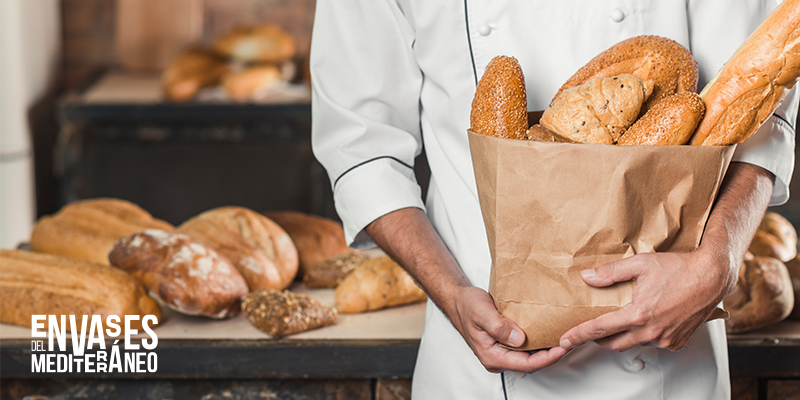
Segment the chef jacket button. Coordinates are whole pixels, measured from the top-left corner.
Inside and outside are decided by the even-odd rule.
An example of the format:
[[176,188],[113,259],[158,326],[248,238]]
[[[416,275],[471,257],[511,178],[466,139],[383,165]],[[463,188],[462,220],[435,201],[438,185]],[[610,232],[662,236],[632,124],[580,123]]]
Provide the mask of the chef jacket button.
[[478,31],[480,35],[484,36],[488,36],[491,32],[492,29],[491,28],[488,24],[483,24],[478,27]]
[[619,9],[616,9],[612,11],[610,15],[611,19],[615,22],[621,22],[625,17],[625,15],[623,11]]
[[641,371],[645,368],[645,364],[644,361],[639,358],[635,358],[632,362],[631,367],[631,369],[635,372]]

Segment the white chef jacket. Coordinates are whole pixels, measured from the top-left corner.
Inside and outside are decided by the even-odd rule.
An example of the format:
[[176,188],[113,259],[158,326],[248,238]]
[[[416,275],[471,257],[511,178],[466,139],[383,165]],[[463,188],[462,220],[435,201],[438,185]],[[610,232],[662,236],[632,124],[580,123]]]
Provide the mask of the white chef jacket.
[[[492,0],[318,0],[311,53],[313,150],[330,175],[337,212],[343,221],[347,242],[357,248],[371,243],[363,228],[378,217],[400,208],[415,207],[423,209],[472,284],[487,289],[491,260],[481,215],[466,133],[476,84],[490,60],[497,55],[512,55],[520,61],[526,80],[529,111],[544,109],[562,83],[595,55],[622,40],[644,33],[672,38],[691,50],[699,65],[701,88],[778,3],[774,0]],[[641,346],[618,354],[591,343],[577,349],[553,366],[521,378],[512,373],[489,374],[440,310],[429,301],[411,394],[418,399],[585,399],[721,399],[730,397],[726,340],[723,321],[704,323],[684,349],[677,352]],[[739,146],[733,160],[756,164],[776,174],[771,204],[785,203],[794,163],[794,123],[799,102],[794,90],[781,107],[750,140]],[[424,145],[432,175],[425,205],[412,165]]]

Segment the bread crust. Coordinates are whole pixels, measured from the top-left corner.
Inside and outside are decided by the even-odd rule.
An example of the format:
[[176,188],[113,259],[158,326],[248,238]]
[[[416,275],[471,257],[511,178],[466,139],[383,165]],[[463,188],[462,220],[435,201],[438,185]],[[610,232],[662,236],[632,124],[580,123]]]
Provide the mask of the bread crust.
[[261,289],[285,289],[295,278],[298,268],[298,253],[289,235],[272,220],[247,208],[230,206],[209,210],[186,221],[178,227],[177,232],[186,234],[217,251],[228,258],[244,277],[251,291]]
[[568,138],[562,136],[557,133],[550,130],[539,124],[533,124],[526,132],[526,140],[529,140],[541,142],[562,143],[576,143],[575,141]]
[[528,128],[526,91],[523,73],[517,59],[509,56],[496,56],[488,64],[483,75],[478,83],[472,105],[470,119],[471,125],[470,130],[476,133],[500,138],[525,139],[525,135]]
[[583,84],[592,79],[617,76],[621,74],[632,74],[643,80],[648,91],[648,97],[640,111],[641,116],[663,98],[672,94],[684,91],[697,92],[698,67],[688,49],[671,39],[657,36],[644,35],[634,37],[620,42],[593,58],[564,83],[554,97],[553,101],[559,98],[566,90]]
[[338,313],[336,309],[323,304],[316,300],[306,295],[291,292],[287,290],[281,291],[269,289],[262,289],[249,294],[242,303],[242,308],[250,323],[260,330],[265,332],[275,337],[281,337],[333,324],[338,321]]
[[704,87],[700,95],[706,104],[706,114],[690,141],[691,145],[726,145],[740,143],[751,137],[781,103],[800,75],[800,0],[786,0],[781,3],[756,29],[736,51],[714,78]]
[[112,265],[126,271],[138,279],[157,297],[174,310],[187,315],[198,315],[219,319],[239,315],[241,300],[249,293],[247,284],[237,269],[232,266],[229,260],[212,249],[183,234],[150,229],[135,233],[122,238],[116,243],[109,256]]
[[653,106],[650,110],[641,117],[625,132],[617,143],[619,145],[683,145],[688,141],[704,113],[704,104],[698,95],[693,92],[680,92],[664,98]]
[[270,24],[254,26],[243,26],[235,28],[227,33],[220,36],[215,40],[214,45],[215,50],[223,55],[245,63],[256,62],[267,62],[276,63],[294,58],[296,51],[296,44],[294,38],[279,26]]
[[785,265],[778,260],[770,257],[756,256],[745,261],[740,273],[736,289],[724,301],[725,309],[730,312],[730,318],[725,321],[727,333],[739,333],[757,329],[780,321],[786,318],[790,313],[794,304],[794,294],[791,284],[791,279]]
[[221,84],[224,89],[231,99],[237,101],[245,101],[257,99],[263,93],[276,85],[281,79],[281,70],[275,65],[268,64],[250,67],[238,71],[229,73],[222,77]]
[[27,251],[0,249],[0,321],[21,326],[31,326],[31,315],[75,315],[79,330],[81,330],[81,316],[86,315],[101,315],[105,333],[107,315],[115,315],[120,317],[120,327],[124,328],[124,315],[137,315],[141,317],[130,324],[133,329],[142,329],[141,321],[145,315],[154,315],[159,321],[162,314],[157,303],[149,297],[141,283],[129,274],[121,270],[105,265],[65,257]]
[[387,256],[382,256],[368,261],[360,265],[352,272],[337,286],[335,294],[335,307],[342,313],[356,313],[422,301],[427,298],[425,294],[416,284],[411,276],[401,267]]
[[161,84],[164,95],[169,101],[182,102],[194,99],[198,92],[203,88],[213,86],[219,83],[222,76],[230,71],[230,67],[225,59],[211,50],[199,48],[194,48],[186,51],[177,56],[164,71],[161,78]]
[[146,211],[134,204],[124,200],[108,198],[99,198],[73,202],[65,206],[56,214],[39,218],[31,233],[30,246],[35,251],[62,256],[109,265],[108,254],[116,241],[125,236],[144,229],[158,229],[168,231],[175,230],[171,224],[154,218]]

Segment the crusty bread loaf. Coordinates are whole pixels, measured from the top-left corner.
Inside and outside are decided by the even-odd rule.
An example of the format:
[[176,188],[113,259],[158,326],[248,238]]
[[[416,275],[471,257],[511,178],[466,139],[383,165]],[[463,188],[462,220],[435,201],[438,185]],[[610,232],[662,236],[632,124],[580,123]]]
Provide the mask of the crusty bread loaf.
[[527,115],[527,101],[524,77],[517,59],[513,57],[503,56],[498,56],[493,58],[487,66],[482,77],[478,83],[472,105],[470,121],[471,125],[470,130],[476,133],[501,138],[524,139],[528,128]]
[[725,323],[728,333],[738,333],[757,329],[783,320],[790,314],[795,301],[790,277],[786,266],[778,260],[770,257],[756,256],[745,260],[739,275],[736,288],[724,301],[724,308],[730,312],[730,317]]
[[631,126],[618,141],[618,145],[682,145],[686,143],[704,114],[704,104],[697,94],[693,92],[684,91],[665,97],[657,103]]
[[800,321],[800,257],[796,257],[785,263],[791,279],[794,293],[794,305],[788,319]]
[[230,71],[230,66],[224,58],[212,51],[205,49],[196,48],[187,50],[176,57],[162,73],[161,84],[164,95],[169,100],[179,102],[192,100],[201,89],[218,84],[223,75]]
[[281,71],[277,66],[270,64],[248,67],[238,71],[229,73],[222,77],[221,83],[223,88],[231,99],[237,101],[249,101],[258,99],[264,96],[262,94],[268,91],[281,81]]
[[755,255],[771,257],[787,262],[797,256],[797,245],[798,241],[797,234],[794,228],[788,220],[777,213],[771,212],[767,212],[764,216],[753,239],[748,250]]
[[245,63],[256,62],[268,62],[275,63],[290,59],[295,56],[296,46],[294,38],[277,25],[261,25],[257,26],[244,26],[235,28],[229,32],[218,37],[215,41],[214,46],[216,51],[226,56]]
[[307,270],[303,277],[303,281],[308,287],[315,288],[334,288],[338,286],[344,278],[360,265],[369,260],[369,257],[361,253],[343,253],[339,255],[328,259],[315,265]]
[[245,298],[242,304],[243,312],[255,327],[275,337],[281,337],[333,324],[338,321],[338,313],[336,309],[329,307],[306,295],[294,293],[287,290],[281,291],[269,289],[262,289],[251,293]]
[[564,83],[554,97],[555,102],[566,90],[583,84],[593,79],[604,77],[612,77],[624,74],[633,74],[643,81],[647,90],[647,100],[641,107],[641,116],[663,98],[672,94],[684,91],[697,92],[698,67],[688,49],[671,39],[655,36],[644,35],[631,38],[620,42],[593,58]]
[[125,236],[144,229],[157,229],[170,231],[175,228],[166,222],[153,218],[150,214],[136,205],[125,200],[106,198],[100,198],[73,202],[64,207],[55,215],[42,217],[33,228],[30,241],[31,248],[36,251],[109,265],[108,254],[116,241]]
[[766,120],[781,103],[800,75],[800,0],[785,0],[768,16],[746,40],[711,81],[705,86],[700,95],[706,105],[706,113],[691,140],[691,145],[725,145],[743,142],[751,136]]
[[564,91],[547,107],[540,120],[540,124],[564,137],[582,143],[614,144],[619,138],[637,119],[642,105],[647,97],[643,81],[632,74],[623,74],[618,76],[596,78]]
[[[336,257],[340,264],[349,259],[346,255],[359,253],[358,251],[347,246],[343,229],[341,224],[333,220],[319,216],[293,211],[276,211],[263,213],[288,233],[298,251],[299,263],[298,277],[305,278],[306,272]],[[328,271],[332,268],[323,268]],[[315,285],[315,287],[328,287]]]
[[243,207],[221,207],[204,212],[186,221],[178,227],[177,231],[188,235],[227,257],[240,272],[248,284],[250,291],[261,289],[285,289],[295,278],[298,268],[298,257],[297,250],[288,234],[274,222],[262,215]]
[[101,315],[104,329],[107,315],[118,315],[123,329],[125,315],[140,315],[139,321],[132,321],[131,328],[142,330],[141,321],[145,315],[153,315],[160,320],[161,314],[158,304],[148,296],[145,289],[138,280],[122,270],[105,265],[47,254],[17,250],[0,250],[0,321],[21,326],[31,326],[31,315],[75,315],[80,332],[82,315]]
[[416,284],[411,276],[388,256],[382,256],[370,260],[360,265],[342,280],[335,290],[335,307],[342,313],[356,313],[375,310],[400,305],[423,301],[427,298],[425,294]]
[[218,319],[234,316],[239,313],[241,300],[248,294],[248,286],[238,270],[234,268],[229,260],[212,249],[186,235],[150,229],[129,235],[119,240],[113,248],[109,256],[111,264],[128,272],[139,280],[156,296],[171,308],[183,314],[204,316]]

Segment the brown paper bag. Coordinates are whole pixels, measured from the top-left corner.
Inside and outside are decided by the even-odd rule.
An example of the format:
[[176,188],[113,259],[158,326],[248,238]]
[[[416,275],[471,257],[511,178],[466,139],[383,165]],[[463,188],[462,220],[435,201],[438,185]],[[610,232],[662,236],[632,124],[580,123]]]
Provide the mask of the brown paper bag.
[[698,246],[712,205],[735,147],[693,146],[622,146],[591,144],[561,144],[495,138],[469,132],[469,141],[481,207],[493,262],[489,290],[500,313],[518,324],[528,338],[519,350],[532,350],[557,346],[561,335],[574,326],[608,312],[616,310],[631,301],[633,282],[620,283],[607,288],[593,288],[582,281],[579,271],[640,253],[655,252],[689,252]]

